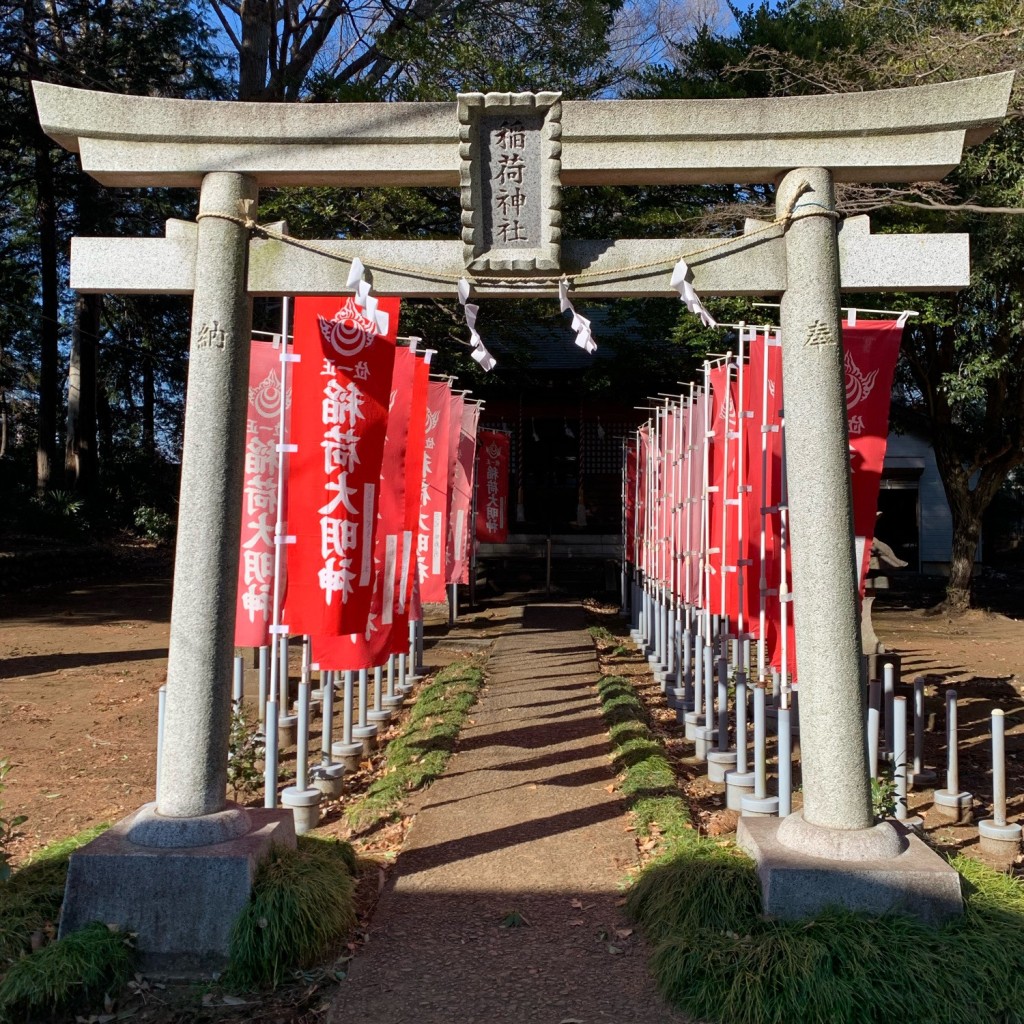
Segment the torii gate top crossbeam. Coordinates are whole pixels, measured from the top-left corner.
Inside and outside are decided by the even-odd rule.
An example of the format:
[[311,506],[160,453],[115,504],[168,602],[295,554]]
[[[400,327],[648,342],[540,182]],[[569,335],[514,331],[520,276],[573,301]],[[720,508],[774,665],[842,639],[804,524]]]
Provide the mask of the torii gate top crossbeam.
[[[563,185],[731,183],[766,183],[792,167],[823,166],[839,181],[939,180],[959,163],[964,145],[976,144],[994,130],[1006,113],[1013,72],[961,81],[877,92],[760,99],[567,101],[562,104],[562,181]],[[109,94],[39,83],[32,84],[43,130],[62,145],[80,154],[84,171],[109,186],[198,186],[206,172],[237,171],[254,177],[258,185],[413,186],[459,186],[459,126],[454,103],[279,104],[181,100]]]

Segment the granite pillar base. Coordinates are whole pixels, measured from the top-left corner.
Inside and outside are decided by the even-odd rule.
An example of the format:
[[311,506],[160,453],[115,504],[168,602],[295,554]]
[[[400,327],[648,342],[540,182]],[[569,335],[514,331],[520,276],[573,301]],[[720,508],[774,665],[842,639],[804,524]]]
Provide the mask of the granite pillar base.
[[123,931],[135,933],[141,970],[184,976],[207,976],[226,965],[232,925],[248,901],[257,866],[274,844],[295,847],[296,839],[290,809],[245,809],[250,829],[243,835],[211,845],[173,847],[140,845],[127,838],[138,817],[152,814],[152,804],[124,819],[71,855],[59,930],[62,937],[95,921],[116,925]]
[[[934,926],[962,913],[962,900],[959,875],[947,862],[913,834],[894,824],[896,852],[888,856],[871,856],[878,844],[874,829],[855,830],[838,838],[834,848],[843,852],[843,857],[819,856],[780,842],[779,830],[788,819],[743,816],[738,825],[737,842],[755,861],[762,891],[764,911],[767,916],[793,920],[813,916],[831,906],[878,915],[902,912]],[[865,858],[857,857],[860,836],[852,833],[864,833]]]

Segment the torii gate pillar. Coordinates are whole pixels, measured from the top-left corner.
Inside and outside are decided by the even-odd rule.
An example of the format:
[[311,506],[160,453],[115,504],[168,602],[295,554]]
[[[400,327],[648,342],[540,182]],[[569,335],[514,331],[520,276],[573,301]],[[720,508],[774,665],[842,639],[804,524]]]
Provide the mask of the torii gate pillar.
[[801,748],[805,821],[820,827],[845,830],[867,829],[873,824],[865,749],[856,566],[841,323],[834,187],[831,174],[823,168],[803,168],[789,172],[780,182],[776,198],[778,214],[792,210],[786,236],[787,290],[782,294],[780,315],[785,396],[786,450],[794,588],[800,594],[796,660],[805,684],[800,686]]
[[803,808],[784,819],[742,818],[737,839],[757,862],[766,915],[789,918],[806,917],[833,904],[880,914],[900,910],[935,924],[963,912],[959,874],[915,836],[905,835],[890,821],[873,824],[866,746],[857,567],[853,521],[845,382],[840,315],[839,261],[833,176],[826,168],[800,168],[783,175],[777,189],[777,214],[791,213],[785,237],[787,281],[780,312],[785,403],[786,449],[793,588],[801,597],[797,609],[797,663],[799,667]]

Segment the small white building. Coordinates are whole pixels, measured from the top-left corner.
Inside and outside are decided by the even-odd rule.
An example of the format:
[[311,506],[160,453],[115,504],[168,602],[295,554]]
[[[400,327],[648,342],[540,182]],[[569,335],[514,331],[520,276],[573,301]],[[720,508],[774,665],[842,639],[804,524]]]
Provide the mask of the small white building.
[[911,433],[899,434],[889,433],[880,486],[876,535],[909,563],[907,571],[936,575],[947,575],[951,554],[952,532],[952,517],[938,470],[932,444],[925,438]]

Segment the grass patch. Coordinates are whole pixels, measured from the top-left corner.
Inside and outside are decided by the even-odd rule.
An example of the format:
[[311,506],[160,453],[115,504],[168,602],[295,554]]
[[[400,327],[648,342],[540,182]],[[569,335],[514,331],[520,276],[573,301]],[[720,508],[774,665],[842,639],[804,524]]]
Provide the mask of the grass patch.
[[754,863],[730,842],[702,837],[689,825],[689,810],[668,777],[672,769],[650,729],[647,712],[629,682],[610,675],[597,684],[623,781],[640,832],[665,833],[658,857],[645,867],[627,895],[627,910],[653,947],[652,968],[663,997],[694,1019],[721,1024],[882,1024],[898,1019],[903,1024],[1016,1024],[1024,1021],[1024,884],[961,855],[950,862],[961,874],[966,912],[938,929],[898,914],[879,918],[835,909],[796,923],[764,919]]
[[441,775],[454,748],[462,726],[483,682],[483,671],[471,661],[456,661],[444,669],[420,692],[408,718],[404,732],[388,744],[383,773],[345,813],[349,824],[358,831],[369,831],[394,818],[406,794],[429,784]]
[[229,966],[223,981],[230,987],[245,989],[278,986],[292,970],[312,966],[349,932],[357,919],[353,900],[356,857],[350,844],[306,835],[299,837],[296,850],[276,845],[258,868],[250,901],[233,926]]
[[117,994],[134,974],[136,955],[129,937],[97,922],[18,960],[7,972],[0,984],[0,1020],[10,1020],[95,1004],[107,993]]
[[70,854],[97,836],[109,826],[104,824],[86,830],[68,838],[51,844],[37,852],[5,882],[0,883],[0,976],[13,963],[31,951],[31,936],[37,932],[44,932],[58,920],[63,897]]
[[659,835],[659,853],[670,851],[677,843],[696,835],[691,826],[689,810],[680,793],[675,773],[664,754],[664,749],[651,732],[646,708],[633,687],[625,678],[618,676],[605,676],[596,684],[603,715],[608,726],[613,749],[613,763],[620,776],[620,789],[627,798],[627,806],[634,815],[638,834],[644,838]]
[[683,848],[670,861],[648,868],[630,895],[628,907],[655,946],[651,963],[660,988],[669,1001],[700,1020],[735,1024],[780,1024],[798,1020],[805,1024],[880,1024],[897,1019],[908,1024],[975,1024],[979,1022],[1017,1022],[1024,1019],[1024,888],[1020,883],[965,857],[953,862],[964,878],[965,914],[935,930],[899,914],[876,918],[837,909],[800,922],[763,920],[754,867],[745,858],[720,856],[696,860]]
[[613,657],[623,655],[628,653],[628,649],[621,644],[621,638],[613,633],[606,627],[602,625],[592,625],[587,627],[587,631],[598,644],[613,647],[611,654]]

